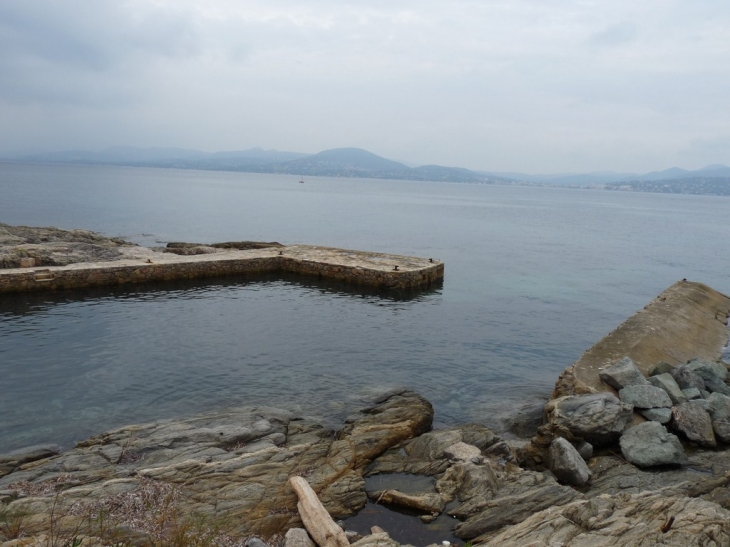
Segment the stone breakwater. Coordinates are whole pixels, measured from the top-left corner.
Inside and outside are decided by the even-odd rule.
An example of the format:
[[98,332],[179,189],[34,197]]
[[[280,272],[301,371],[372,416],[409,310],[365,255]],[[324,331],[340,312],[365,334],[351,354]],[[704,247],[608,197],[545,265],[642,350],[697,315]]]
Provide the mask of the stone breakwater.
[[676,366],[697,358],[712,361],[719,360],[728,339],[727,325],[730,314],[730,298],[704,284],[682,280],[672,285],[588,350],[572,365],[562,373],[556,383],[553,398],[568,395],[603,392],[617,393],[617,389],[605,383],[600,377],[600,371],[625,357],[631,358],[644,376],[648,376],[652,368],[661,361]]
[[71,289],[108,285],[119,285],[172,280],[260,274],[282,272],[327,278],[350,283],[397,290],[426,288],[444,277],[444,264],[437,260],[304,245],[294,245],[242,250],[218,250],[214,253],[182,256],[134,246],[134,257],[102,262],[83,262],[61,266],[0,269],[0,293]]

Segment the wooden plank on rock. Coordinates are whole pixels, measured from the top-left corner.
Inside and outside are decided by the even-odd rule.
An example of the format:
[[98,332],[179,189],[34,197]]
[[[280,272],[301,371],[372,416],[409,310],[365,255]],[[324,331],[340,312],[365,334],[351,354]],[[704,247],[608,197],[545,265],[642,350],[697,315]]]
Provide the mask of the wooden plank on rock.
[[307,530],[319,547],[349,547],[349,542],[343,530],[337,525],[319,500],[316,494],[305,479],[298,476],[290,477],[290,483],[299,499],[297,507],[301,518]]

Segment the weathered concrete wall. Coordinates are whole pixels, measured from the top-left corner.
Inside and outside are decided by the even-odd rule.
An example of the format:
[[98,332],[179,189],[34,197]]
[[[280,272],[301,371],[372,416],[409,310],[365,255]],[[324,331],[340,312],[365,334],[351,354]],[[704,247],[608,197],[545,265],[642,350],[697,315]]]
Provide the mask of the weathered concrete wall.
[[651,302],[588,350],[572,365],[563,372],[556,383],[553,398],[565,395],[613,391],[598,376],[599,370],[612,364],[625,356],[630,357],[644,374],[648,375],[648,370],[662,360],[674,365],[684,363],[694,358],[701,358],[714,361],[720,358],[722,350],[728,340],[727,322],[730,315],[730,298],[701,283],[681,281],[668,288]]
[[412,271],[384,271],[372,270],[357,266],[335,265],[289,258],[282,258],[279,270],[303,275],[323,277],[359,284],[378,286],[393,289],[405,289],[425,287],[443,278],[444,265],[440,264],[420,270]]
[[197,262],[162,263],[145,263],[130,265],[98,265],[86,268],[50,268],[29,270],[28,272],[0,275],[0,292],[23,292],[39,290],[58,290],[105,285],[118,285],[180,279],[187,279],[269,272],[278,270],[279,262],[278,258],[253,258],[244,260],[229,260]]
[[57,290],[95,286],[129,284],[171,280],[258,274],[272,272],[284,272],[335,279],[353,283],[392,289],[424,288],[444,277],[444,263],[414,258],[308,246],[293,246],[289,248],[228,252],[196,256],[161,255],[150,262],[139,260],[78,264],[60,267],[0,270],[0,293]]

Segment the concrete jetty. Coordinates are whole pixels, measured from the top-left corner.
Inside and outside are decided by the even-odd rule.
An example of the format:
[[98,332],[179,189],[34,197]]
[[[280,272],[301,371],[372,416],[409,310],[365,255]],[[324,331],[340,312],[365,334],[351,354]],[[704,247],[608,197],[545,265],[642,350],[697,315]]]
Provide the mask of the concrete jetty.
[[728,341],[728,319],[730,315],[730,297],[701,283],[683,280],[671,286],[588,350],[559,376],[552,398],[567,395],[615,391],[600,379],[599,371],[627,356],[631,358],[642,373],[647,377],[651,368],[662,360],[675,366],[696,358],[714,361],[719,359]]
[[112,261],[75,263],[64,266],[15,268],[0,270],[0,293],[12,293],[49,290],[56,290],[174,280],[283,272],[326,278],[387,289],[417,289],[426,288],[444,277],[444,263],[438,260],[306,245],[292,245],[244,250],[224,250],[214,253],[185,256],[138,247],[135,255]]

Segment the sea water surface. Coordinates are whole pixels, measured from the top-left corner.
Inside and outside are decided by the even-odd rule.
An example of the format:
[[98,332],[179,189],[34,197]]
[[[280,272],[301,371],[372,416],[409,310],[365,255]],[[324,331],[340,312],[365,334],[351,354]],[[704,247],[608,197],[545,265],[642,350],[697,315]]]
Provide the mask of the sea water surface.
[[0,296],[0,452],[48,441],[67,447],[84,437],[124,424],[186,415],[231,405],[262,404],[289,408],[336,424],[375,393],[401,385],[419,391],[435,405],[437,426],[475,420],[494,427],[521,405],[548,395],[558,374],[592,344],[674,282],[685,277],[729,293],[730,198],[721,197],[623,193],[595,190],[310,177],[299,185],[300,177],[165,169],[0,163],[0,223],[89,229],[150,246],[171,241],[275,240],[285,244],[301,243],[438,258],[446,264],[443,286],[419,294],[397,295],[309,279],[272,276],[37,294]]

